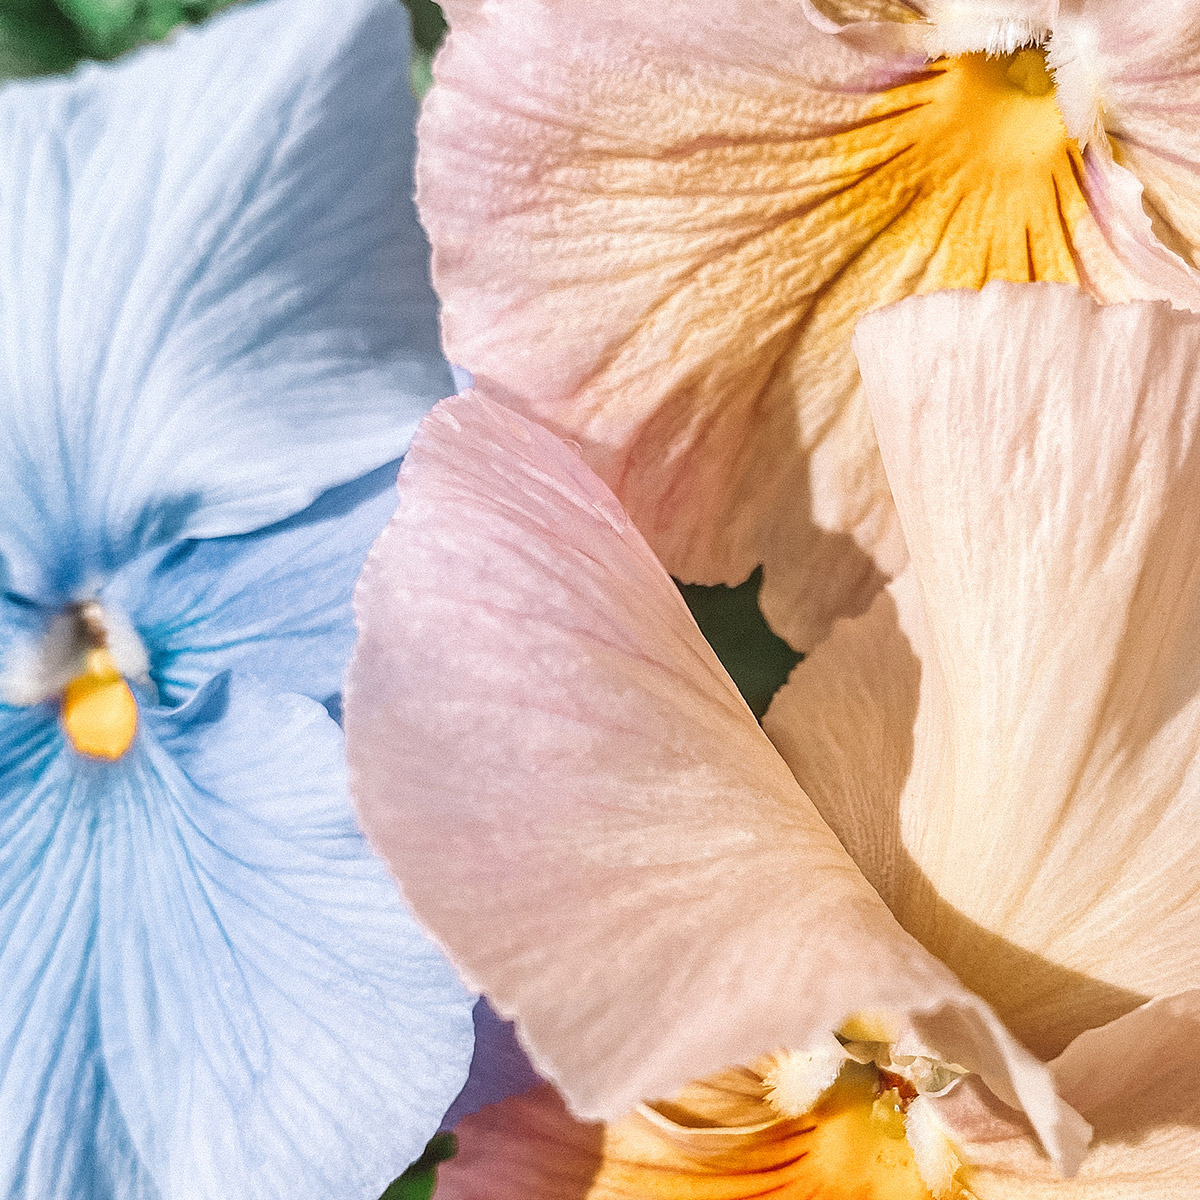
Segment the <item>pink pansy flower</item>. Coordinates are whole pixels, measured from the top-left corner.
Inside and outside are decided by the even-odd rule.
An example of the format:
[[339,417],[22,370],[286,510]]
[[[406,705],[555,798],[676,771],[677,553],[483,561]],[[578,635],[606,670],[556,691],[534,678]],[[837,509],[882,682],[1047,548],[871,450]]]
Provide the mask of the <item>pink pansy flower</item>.
[[914,293],[981,286],[988,280],[1073,282],[1104,301],[1159,297],[1200,309],[1194,254],[1200,241],[1200,10],[1198,0],[740,0],[586,4],[557,0],[447,0],[451,31],[423,117],[418,201],[432,239],[448,349],[496,397],[578,443],[672,573],[687,581],[736,583],[765,562],[763,607],[774,628],[800,650],[814,646],[836,616],[864,610],[883,579],[901,570],[906,556],[848,339],[862,313]]
[[645,541],[576,451],[536,424],[475,393],[444,402],[424,424],[400,474],[401,507],[366,565],[357,600],[361,634],[346,693],[348,753],[360,817],[417,911],[473,983],[513,1018],[535,1063],[583,1117],[611,1119],[721,1068],[783,1049],[772,1086],[785,1116],[814,1105],[850,1058],[895,1084],[922,1177],[939,1198],[964,1183],[980,1197],[1193,1197],[1200,1152],[1195,1065],[1200,1047],[1200,801],[1195,756],[1200,716],[1200,320],[1159,305],[1099,307],[1073,288],[992,286],[912,300],[862,322],[857,351],[912,564],[863,617],[843,622],[777,696],[762,733]]

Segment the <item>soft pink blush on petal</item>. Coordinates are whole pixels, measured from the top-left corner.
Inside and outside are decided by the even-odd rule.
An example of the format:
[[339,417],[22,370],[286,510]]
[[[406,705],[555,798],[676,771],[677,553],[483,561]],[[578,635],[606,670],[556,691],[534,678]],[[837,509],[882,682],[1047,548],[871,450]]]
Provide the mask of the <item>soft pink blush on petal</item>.
[[[1108,300],[1200,291],[1185,264],[1153,245],[1136,197],[1085,165],[1050,96],[1021,95],[981,56],[927,63],[924,55],[856,44],[854,32],[825,33],[791,0],[715,5],[682,3],[583,5],[539,0],[453,4],[451,37],[439,60],[422,121],[418,198],[432,242],[449,352],[496,396],[578,443],[675,576],[693,582],[737,582],[764,562],[762,605],[773,628],[798,648],[811,649],[838,615],[861,611],[906,557],[849,346],[853,324],[868,309],[919,292],[980,285],[990,278],[1074,281]],[[816,5],[831,27],[901,7],[821,2]],[[913,7],[900,32],[928,29]]]
[[1043,1067],[1010,1038],[993,1014],[901,930],[780,760],[695,625],[673,584],[613,497],[573,451],[544,429],[470,392],[439,405],[423,425],[400,473],[401,508],[369,557],[356,597],[361,637],[347,679],[345,717],[353,792],[367,833],[392,866],[414,908],[474,984],[516,1022],[533,1061],[583,1116],[611,1117],[730,1064],[749,1062],[771,1048],[814,1046],[857,1011],[887,1012],[948,1060],[976,1069],[1006,1101],[1024,1106],[1057,1161],[1069,1169],[1081,1154],[1088,1130],[1053,1094]]
[[1193,0],[1075,0],[1063,4],[1052,57],[1065,56],[1068,65],[1059,72],[1068,91],[1091,91],[1118,163],[1127,167],[1144,187],[1146,208],[1153,218],[1155,236],[1193,266],[1200,243],[1200,4]]

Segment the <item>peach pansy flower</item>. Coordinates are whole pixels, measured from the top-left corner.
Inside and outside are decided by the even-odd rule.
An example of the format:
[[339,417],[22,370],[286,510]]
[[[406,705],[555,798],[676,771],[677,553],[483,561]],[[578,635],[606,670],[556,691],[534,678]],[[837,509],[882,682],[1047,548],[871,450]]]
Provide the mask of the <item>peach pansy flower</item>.
[[912,563],[862,617],[843,622],[778,695],[761,732],[646,543],[578,454],[539,426],[475,393],[443,403],[424,424],[401,471],[401,507],[370,557],[357,594],[361,633],[346,692],[347,745],[359,814],[416,909],[471,981],[515,1020],[534,1062],[582,1117],[611,1119],[721,1069],[780,1051],[767,1102],[790,1118],[802,1117],[844,1071],[863,1067],[889,1086],[922,1178],[939,1197],[964,1181],[978,1196],[1191,1196],[1200,1144],[1192,1073],[1197,1047],[1200,890],[1196,745],[1200,727],[1200,320],[1159,305],[1099,307],[1071,287],[997,285],[910,300],[864,321],[857,339],[864,377]]
[[910,294],[982,286],[988,279],[1076,283],[1104,301],[1159,297],[1200,309],[1194,253],[1200,242],[1200,5],[1193,0],[778,0],[583,4],[564,0],[447,0],[451,29],[422,122],[418,202],[431,235],[449,353],[500,399],[578,443],[674,575],[691,582],[737,582],[765,562],[763,607],[774,628],[800,650],[814,646],[836,616],[861,611],[906,558],[848,339],[862,313]]

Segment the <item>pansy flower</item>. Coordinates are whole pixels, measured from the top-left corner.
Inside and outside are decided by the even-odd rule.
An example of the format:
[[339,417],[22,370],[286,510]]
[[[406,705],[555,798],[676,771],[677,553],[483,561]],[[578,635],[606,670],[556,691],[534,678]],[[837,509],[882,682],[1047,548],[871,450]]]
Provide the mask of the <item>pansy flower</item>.
[[[830,1121],[854,1131],[883,1103],[873,1150],[940,1199],[966,1185],[980,1198],[1191,1196],[1200,1157],[1194,1073],[1200,1026],[1198,795],[1200,536],[1200,320],[1155,303],[1102,308],[1072,287],[993,284],[982,290],[916,298],[864,320],[857,338],[864,378],[912,565],[861,617],[842,622],[777,695],[762,731],[721,668],[644,539],[576,451],[527,419],[475,394],[444,403],[425,421],[401,474],[401,508],[368,560],[356,599],[361,628],[345,699],[352,788],[369,834],[390,860],[416,910],[500,1011],[515,1017],[535,1064],[582,1117],[611,1119],[728,1067],[742,1072],[640,1113],[636,1127],[571,1133],[536,1094],[508,1105],[507,1126],[559,1151],[531,1161],[515,1142],[494,1161],[488,1196],[561,1197],[608,1158],[596,1195],[664,1196],[859,1195],[856,1175],[822,1193],[803,1164],[828,1167]],[[491,1147],[505,1146],[503,1114],[463,1128],[492,1128]],[[689,1171],[721,1179],[709,1192],[688,1192]],[[660,1188],[632,1169],[658,1162]],[[708,1145],[707,1169],[686,1167]],[[854,1098],[866,1075],[875,1099]]]
[[451,31],[423,117],[418,179],[422,216],[431,234],[448,350],[499,398],[578,443],[672,573],[685,581],[737,583],[763,562],[765,615],[796,649],[810,649],[840,613],[860,611],[906,556],[848,339],[862,313],[910,294],[982,286],[987,280],[1072,282],[1105,301],[1158,297],[1200,308],[1194,253],[1200,242],[1200,6],[1181,0],[1134,4],[1119,0],[795,0],[582,4],[550,0],[448,0]]
[[391,507],[395,465],[421,412],[452,384],[438,348],[425,245],[410,202],[413,102],[408,90],[406,16],[388,0],[271,0],[244,7],[114,66],[0,90],[0,381],[0,990],[0,1195],[35,1200],[375,1197],[421,1150],[464,1080],[471,1051],[471,999],[406,910],[384,866],[366,848],[349,805],[336,703],[351,637],[349,594],[367,548]]

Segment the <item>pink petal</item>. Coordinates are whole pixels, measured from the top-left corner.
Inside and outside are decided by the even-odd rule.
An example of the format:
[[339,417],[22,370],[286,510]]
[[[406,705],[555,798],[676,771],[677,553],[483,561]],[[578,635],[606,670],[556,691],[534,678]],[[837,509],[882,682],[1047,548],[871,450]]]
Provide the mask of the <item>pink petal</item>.
[[[988,278],[1076,280],[1116,300],[1154,288],[1124,263],[1089,211],[1082,159],[1065,134],[1052,98],[999,98],[976,79],[994,68],[865,51],[804,19],[793,0],[701,6],[674,0],[652,4],[564,5],[542,0],[508,0],[506,4],[457,6],[423,119],[419,201],[432,239],[449,351],[500,397],[577,442],[674,574],[689,581],[736,582],[765,562],[764,608],[775,629],[801,649],[816,643],[837,615],[864,610],[885,577],[904,566],[904,552],[848,345],[854,322],[870,308],[918,291],[978,285]],[[836,24],[854,5],[821,5]]]
[[593,1180],[603,1161],[604,1126],[576,1121],[552,1087],[546,1083],[531,1091],[490,1106],[462,1121],[456,1129],[459,1149],[455,1157],[438,1168],[436,1194],[440,1200],[585,1200],[591,1194]]
[[978,1069],[1004,1099],[1024,1105],[1058,1160],[1070,1165],[1087,1132],[1055,1098],[1040,1065],[1011,1040],[990,1012],[904,934],[797,786],[702,638],[672,583],[606,488],[571,450],[546,431],[475,393],[440,404],[423,425],[400,475],[401,508],[369,559],[356,598],[362,636],[348,678],[345,712],[352,785],[367,832],[394,869],[415,909],[473,982],[516,1022],[536,1067],[562,1089],[579,1114],[610,1117],[729,1064],[747,1063],[769,1048],[812,1046],[857,1011],[894,1013],[945,1058]]

